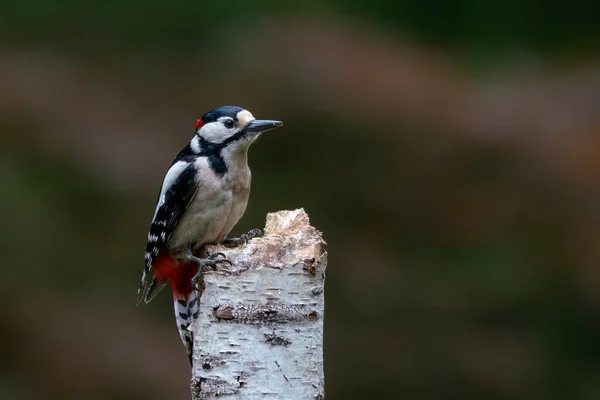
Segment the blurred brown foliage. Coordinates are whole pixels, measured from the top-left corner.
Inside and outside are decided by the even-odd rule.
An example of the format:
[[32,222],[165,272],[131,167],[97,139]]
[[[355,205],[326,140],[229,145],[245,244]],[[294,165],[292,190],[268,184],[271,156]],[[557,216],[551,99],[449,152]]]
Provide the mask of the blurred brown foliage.
[[[330,257],[327,281],[326,355],[327,391],[329,399],[374,398],[596,399],[600,397],[600,160],[600,59],[586,52],[555,59],[530,52],[509,52],[497,62],[476,69],[466,64],[459,50],[416,42],[357,19],[328,16],[280,14],[240,24],[227,24],[214,28],[206,40],[175,51],[165,46],[127,54],[105,50],[69,50],[29,42],[0,49],[0,111],[2,179],[2,278],[0,397],[4,399],[188,399],[189,368],[173,322],[171,297],[166,291],[148,306],[134,307],[147,230],[159,184],[172,158],[191,137],[195,120],[206,110],[229,103],[249,108],[257,117],[284,120],[286,128],[264,136],[251,150],[253,189],[248,211],[233,233],[263,226],[266,212],[304,207],[329,244]],[[367,303],[357,301],[359,291],[370,293]]]

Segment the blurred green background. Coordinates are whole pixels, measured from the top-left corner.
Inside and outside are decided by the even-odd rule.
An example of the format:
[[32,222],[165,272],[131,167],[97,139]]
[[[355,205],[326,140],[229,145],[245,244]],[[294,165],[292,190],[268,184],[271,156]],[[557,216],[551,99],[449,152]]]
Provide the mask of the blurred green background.
[[208,109],[227,104],[243,105],[257,117],[284,120],[286,128],[267,135],[252,147],[253,190],[247,212],[233,234],[264,225],[266,212],[304,207],[329,244],[325,351],[327,399],[600,399],[600,3],[588,1],[443,0],[258,2],[141,1],[3,0],[0,4],[0,160],[2,164],[0,322],[0,399],[189,399],[189,367],[173,321],[171,296],[165,291],[148,306],[134,307],[146,238],[159,185],[173,157],[192,137],[195,120]]

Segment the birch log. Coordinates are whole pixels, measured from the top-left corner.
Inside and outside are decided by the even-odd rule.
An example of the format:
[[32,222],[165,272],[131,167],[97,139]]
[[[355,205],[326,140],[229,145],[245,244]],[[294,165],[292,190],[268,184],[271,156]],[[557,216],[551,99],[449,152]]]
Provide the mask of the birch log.
[[232,249],[214,246],[207,250],[223,252],[233,264],[204,274],[204,289],[200,303],[199,318],[193,326],[194,342],[191,390],[193,400],[214,398],[312,400],[324,398],[323,349],[324,285],[327,255],[326,245],[320,232],[310,225],[308,216],[303,209],[268,214],[263,237],[251,239],[247,245]]

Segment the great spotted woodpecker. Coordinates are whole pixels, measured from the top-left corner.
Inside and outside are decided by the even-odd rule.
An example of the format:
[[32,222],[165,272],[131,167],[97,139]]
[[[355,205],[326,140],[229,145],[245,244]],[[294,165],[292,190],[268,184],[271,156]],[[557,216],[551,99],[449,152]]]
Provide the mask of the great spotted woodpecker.
[[[178,329],[191,363],[193,342],[192,333],[186,329],[198,317],[199,301],[196,284],[203,268],[227,261],[220,252],[209,256],[202,250],[205,245],[221,243],[243,215],[249,198],[251,175],[247,160],[249,147],[263,132],[283,126],[282,122],[270,120],[256,120],[249,111],[236,106],[224,106],[209,111],[197,121],[195,133],[189,144],[180,151],[165,176],[160,191],[156,208],[149,232],[145,255],[145,264],[136,304],[147,303],[170,281],[173,290],[175,314]],[[237,244],[258,232],[254,230],[238,239],[226,239],[231,244]]]

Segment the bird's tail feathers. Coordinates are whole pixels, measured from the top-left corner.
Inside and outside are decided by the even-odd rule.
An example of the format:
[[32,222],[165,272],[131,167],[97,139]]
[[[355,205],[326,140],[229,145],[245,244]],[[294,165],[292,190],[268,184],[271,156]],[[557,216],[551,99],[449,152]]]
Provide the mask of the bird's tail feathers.
[[193,334],[188,329],[193,322],[199,317],[199,304],[201,293],[196,290],[192,287],[192,279],[198,271],[198,266],[194,262],[188,261],[177,263],[177,266],[170,275],[170,280],[172,285],[174,297],[174,307],[177,326],[182,341],[186,349],[191,364],[192,360]]
[[188,329],[193,322],[198,318],[199,312],[199,297],[197,291],[193,290],[189,294],[185,295],[180,293],[174,292],[174,307],[177,326],[182,342],[186,348],[187,354],[191,365],[192,361],[193,339],[193,333]]
[[177,263],[168,252],[163,252],[154,260],[153,265],[147,265],[144,270],[143,273],[140,286],[137,293],[137,306],[143,302],[148,304],[161,290],[167,283],[170,277],[177,265]]
[[152,267],[145,270],[142,279],[142,283],[138,292],[138,304],[142,302],[148,303],[170,280],[173,289],[174,303],[174,308],[177,326],[181,339],[186,349],[191,364],[192,359],[193,337],[192,332],[188,330],[191,324],[198,318],[200,294],[192,287],[192,279],[198,271],[198,265],[191,261],[183,261],[179,262],[167,252],[162,252],[154,261]]

